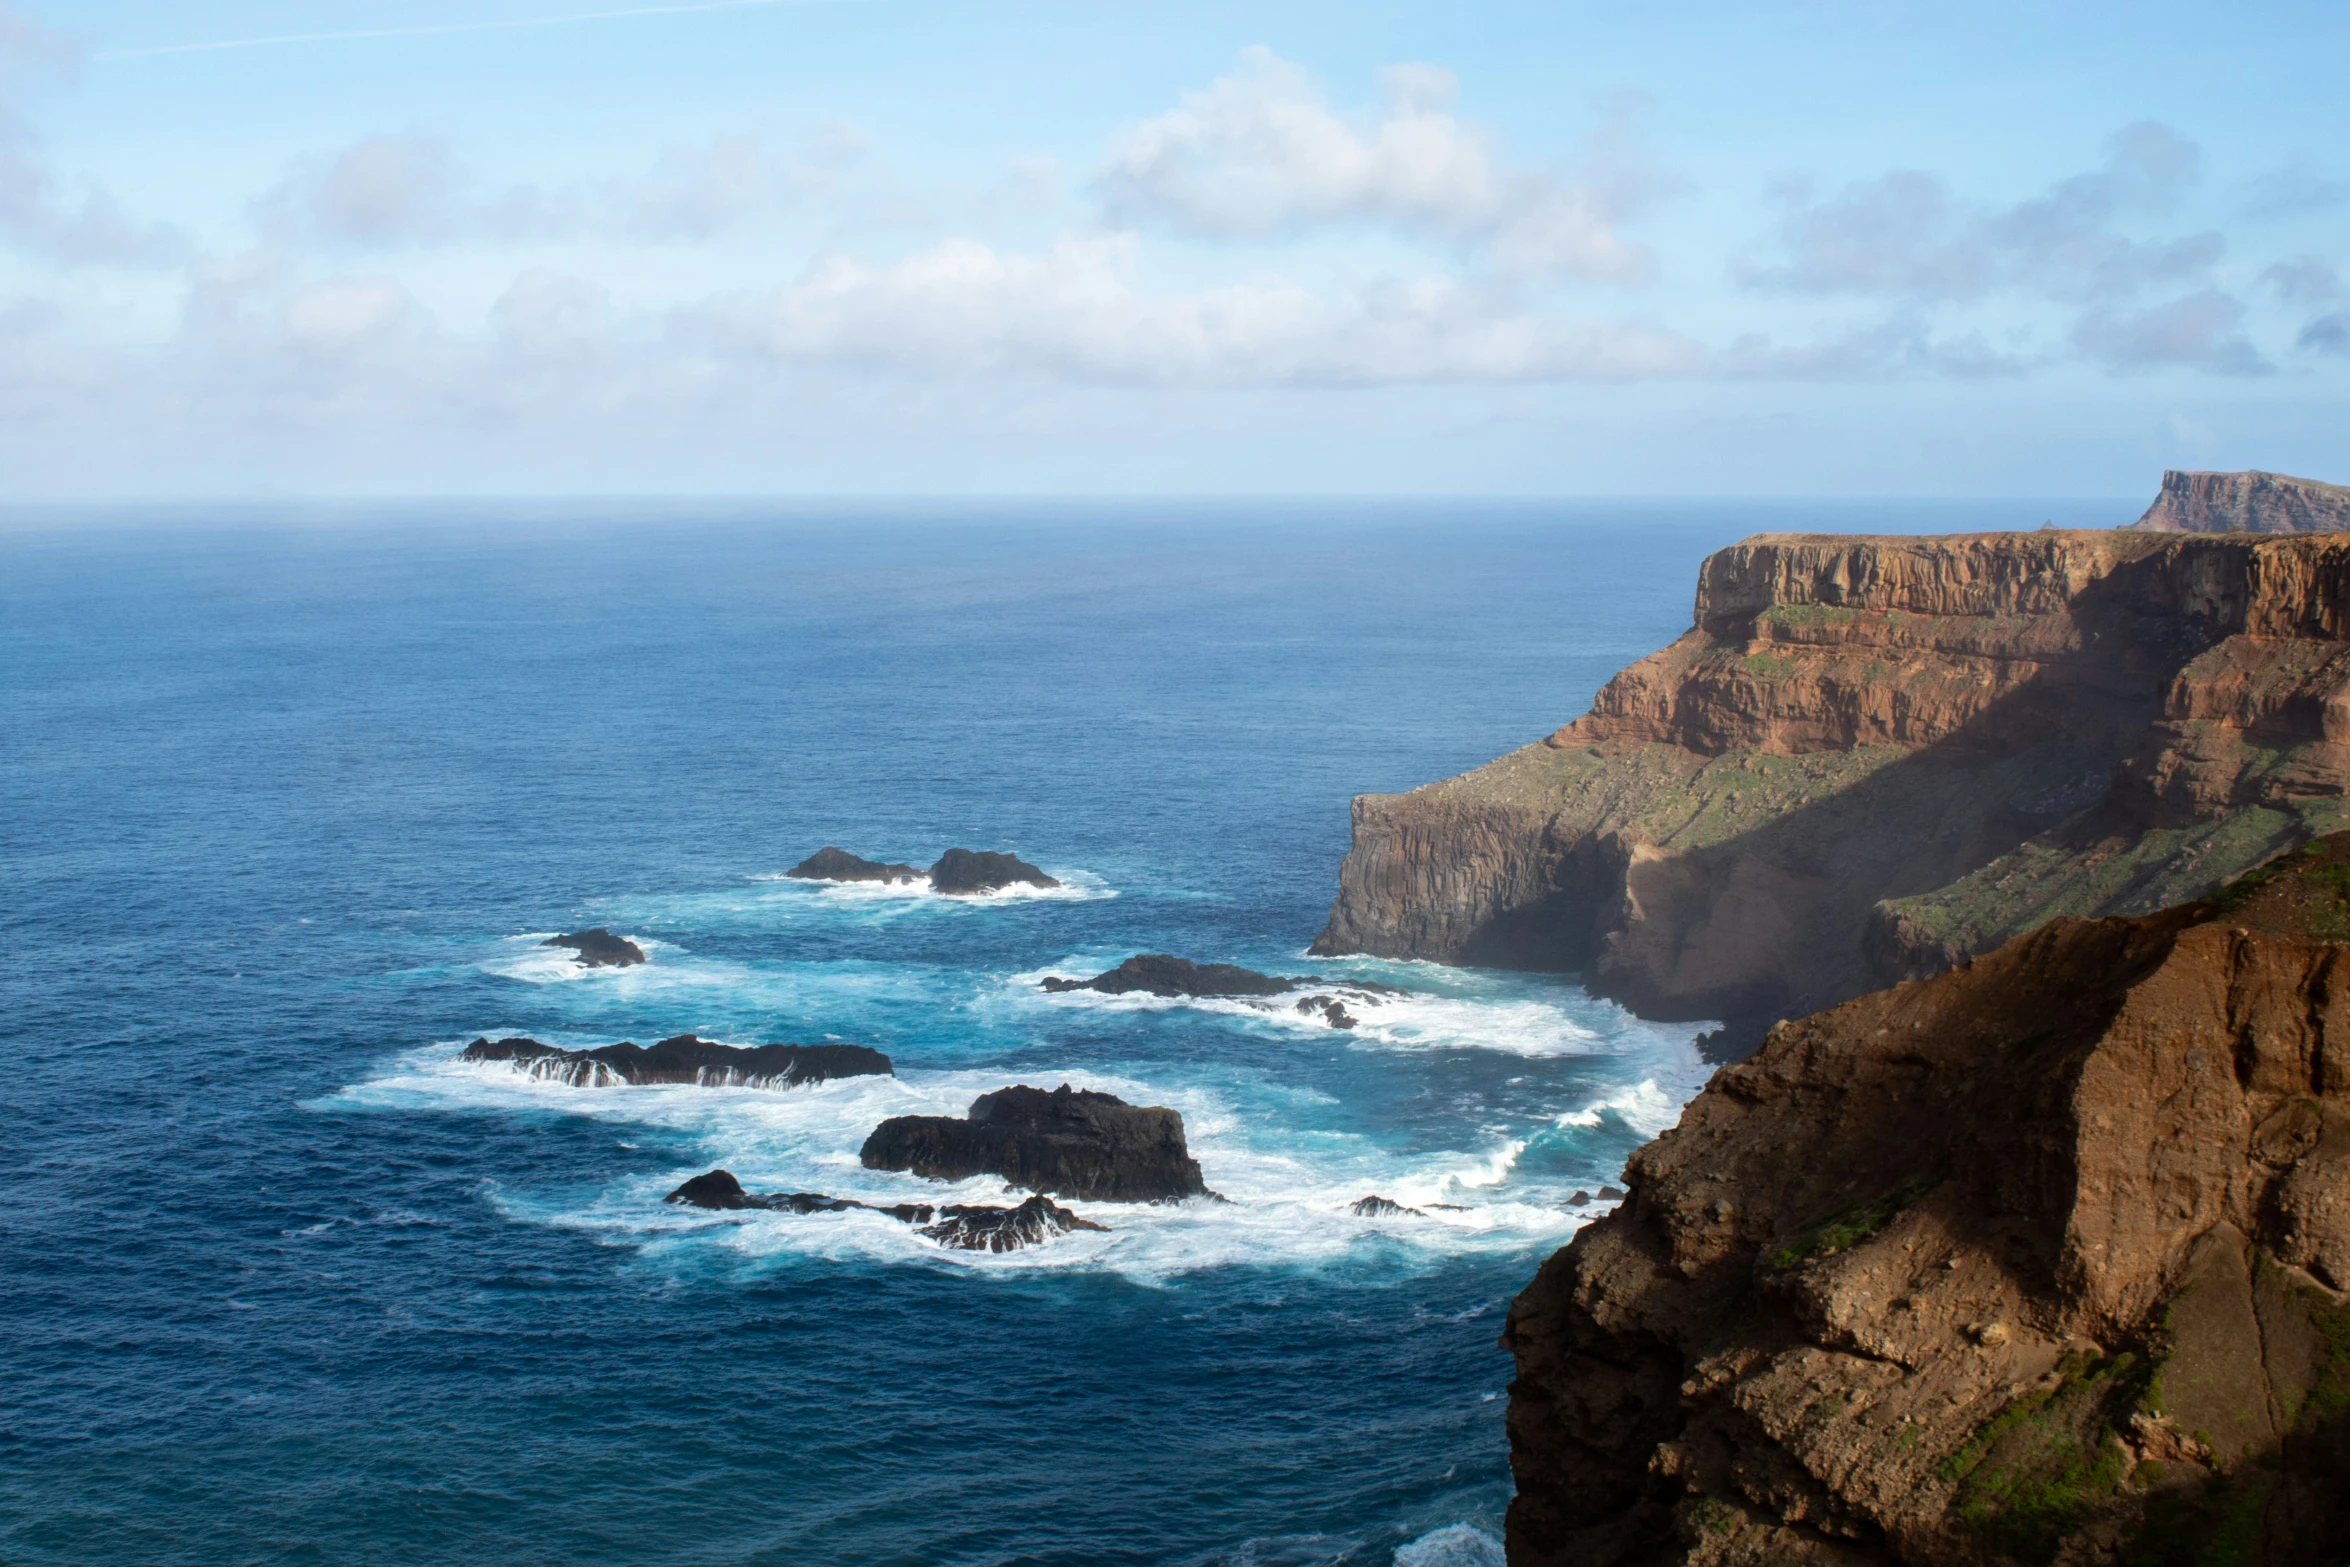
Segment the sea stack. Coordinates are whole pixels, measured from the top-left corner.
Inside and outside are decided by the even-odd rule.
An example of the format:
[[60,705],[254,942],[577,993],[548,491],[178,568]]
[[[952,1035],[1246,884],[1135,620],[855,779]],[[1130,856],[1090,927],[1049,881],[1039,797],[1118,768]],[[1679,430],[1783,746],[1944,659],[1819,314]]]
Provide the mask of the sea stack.
[[1076,1090],[1066,1084],[1051,1092],[1028,1086],[1010,1087],[976,1097],[966,1117],[906,1116],[882,1121],[862,1147],[860,1158],[866,1168],[901,1170],[936,1179],[959,1180],[987,1173],[1039,1194],[1116,1202],[1162,1202],[1209,1194],[1198,1162],[1188,1154],[1181,1113],[1166,1107],[1135,1107],[1109,1094]]
[[573,949],[576,963],[588,967],[619,967],[646,963],[646,954],[634,942],[615,935],[607,929],[599,928],[557,935],[542,942],[541,946]]
[[920,880],[923,873],[911,865],[868,860],[832,846],[826,846],[784,873],[787,878],[852,883],[866,882],[909,883]]
[[1963,968],[1778,1026],[1751,1060],[1720,1070],[1672,1129],[1632,1157],[1627,1200],[1552,1257],[1512,1307],[1510,1562],[1527,1567],[1742,1563],[2310,1563],[2350,1559],[2350,962],[2350,833],[2325,839],[2207,901],[2139,918],[2057,919]]
[[1585,717],[1476,771],[1404,794],[1359,796],[1340,886],[1315,950],[1566,971],[1650,1018],[1730,1020],[1709,1046],[1725,1058],[1752,1048],[1770,1022],[1963,962],[2059,913],[2145,913],[2186,899],[2308,838],[2350,823],[2350,534],[2216,535],[2118,529],[1913,537],[1764,534],[1712,555],[1701,568],[1691,631],[1608,681]]
[[935,892],[959,896],[989,893],[1017,885],[1028,885],[1043,889],[1059,888],[1062,882],[1043,873],[1040,869],[1008,853],[951,848],[929,869],[929,882]]

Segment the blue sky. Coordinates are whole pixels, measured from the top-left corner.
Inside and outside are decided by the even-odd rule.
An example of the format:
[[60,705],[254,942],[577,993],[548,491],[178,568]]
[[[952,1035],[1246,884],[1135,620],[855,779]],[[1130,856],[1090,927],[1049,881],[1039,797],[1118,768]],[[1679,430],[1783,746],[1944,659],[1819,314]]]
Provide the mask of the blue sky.
[[2338,88],[2350,7],[2331,5],[1653,5],[603,3],[593,0],[20,0],[0,22],[0,494],[38,496],[721,492],[2142,495],[2165,466],[2262,467],[2350,481],[2350,99]]

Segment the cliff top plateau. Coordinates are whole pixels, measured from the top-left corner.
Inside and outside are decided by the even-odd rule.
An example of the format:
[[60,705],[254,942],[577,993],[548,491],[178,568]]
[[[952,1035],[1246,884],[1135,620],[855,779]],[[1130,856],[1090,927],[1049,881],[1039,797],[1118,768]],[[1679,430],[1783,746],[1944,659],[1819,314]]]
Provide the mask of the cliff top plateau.
[[2054,917],[2149,912],[2193,897],[2308,838],[2350,824],[2350,534],[2211,534],[2116,528],[1940,536],[1759,535],[1708,557],[1700,570],[1691,631],[1610,679],[1583,718],[1476,771],[1400,795],[1358,797],[1338,894],[1315,950],[1581,972],[1590,987],[1654,1018],[1728,1021],[1710,1047],[1724,1057],[1752,1047],[1771,1022],[1959,963]]
[[2207,900],[2137,918],[2058,919],[1953,972],[1883,990],[1773,1030],[1757,1055],[1719,1071],[1672,1129],[1632,1157],[1626,1201],[1551,1258],[1513,1307],[1503,1341],[1517,1359],[1508,1420],[1518,1489],[1507,1523],[1513,1565],[1838,1563],[1838,1567],[2344,1562],[2350,1554],[2350,1072],[2350,833],[2317,841]]
[[2166,471],[2158,497],[2133,527],[2157,531],[2293,533],[2350,530],[2350,487],[2259,471],[2231,472]]

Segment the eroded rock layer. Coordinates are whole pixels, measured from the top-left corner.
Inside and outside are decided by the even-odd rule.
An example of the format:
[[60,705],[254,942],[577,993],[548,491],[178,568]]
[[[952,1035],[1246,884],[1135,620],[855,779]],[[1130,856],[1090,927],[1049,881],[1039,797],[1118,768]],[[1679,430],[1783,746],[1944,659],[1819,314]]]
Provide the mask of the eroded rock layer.
[[1721,1070],[1672,1129],[1632,1158],[1625,1203],[1550,1259],[1514,1305],[1504,1339],[1519,1367],[1508,1413],[1517,1490],[1508,1521],[1514,1565],[2320,1562],[2350,1554],[2350,1163],[2350,835],[2337,835],[2239,883],[2219,900],[2139,918],[2055,921],[1956,972],[1884,990],[1776,1029],[1753,1059]]
[[1761,1027],[1904,976],[1934,973],[2057,915],[2145,912],[2190,897],[2350,816],[2350,535],[2245,536],[2046,530],[1942,537],[1758,535],[1703,563],[1692,631],[1611,679],[1584,718],[1477,771],[1402,795],[1358,797],[1340,888],[1316,950],[1583,972],[1593,988],[1658,1018],[1731,1017],[1759,1038]]
[[2134,526],[2161,531],[2292,533],[2350,529],[2350,487],[2259,471],[2221,472],[2167,470],[2156,500]]

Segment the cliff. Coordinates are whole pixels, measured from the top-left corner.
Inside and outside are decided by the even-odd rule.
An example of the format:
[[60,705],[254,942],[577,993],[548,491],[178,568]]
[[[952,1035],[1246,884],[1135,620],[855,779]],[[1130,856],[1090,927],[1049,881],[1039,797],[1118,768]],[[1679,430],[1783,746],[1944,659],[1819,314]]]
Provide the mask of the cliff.
[[1551,1258],[1513,1307],[1503,1341],[1517,1359],[1508,1420],[1518,1490],[1508,1518],[1509,1560],[1518,1567],[1729,1564],[2310,1563],[2350,1560],[2350,1075],[2350,833],[2323,840],[2204,903],[2140,918],[2059,919],[1961,970],[1878,992],[1775,1030],[1753,1059],[1721,1070],[1671,1129],[1630,1161],[1625,1202]]
[[2277,533],[2320,532],[2350,529],[2350,487],[2258,471],[2230,472],[2166,471],[2157,499],[2134,526],[2142,529],[2207,533],[2248,532]]
[[2192,897],[2314,834],[2350,823],[2350,537],[2046,531],[1934,537],[1761,535],[1704,562],[1690,632],[1611,679],[1584,718],[1477,771],[1402,795],[1358,797],[1336,902],[1315,950],[1566,971],[1653,1018],[1733,1020],[1731,1046],[1750,1045],[1768,1023],[1954,964],[2056,916],[2146,912]]

